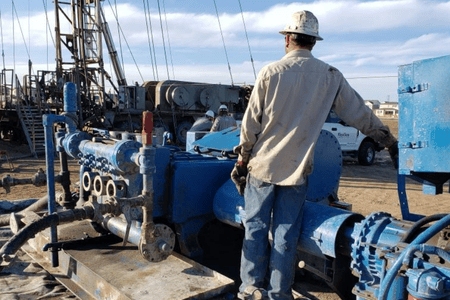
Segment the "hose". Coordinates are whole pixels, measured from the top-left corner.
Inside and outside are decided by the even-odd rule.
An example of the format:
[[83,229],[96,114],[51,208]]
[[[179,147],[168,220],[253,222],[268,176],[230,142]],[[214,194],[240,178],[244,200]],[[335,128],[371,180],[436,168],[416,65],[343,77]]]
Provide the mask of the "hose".
[[412,259],[415,252],[419,251],[423,253],[436,255],[443,259],[448,263],[450,263],[450,253],[449,253],[443,249],[438,247],[425,244],[420,244],[409,248],[409,249],[405,255],[403,262],[404,265],[409,265],[411,260]]
[[[48,199],[48,196],[46,195],[37,201],[26,208],[17,213],[19,215],[25,212],[30,211],[36,212],[46,208]],[[10,221],[10,214],[5,214],[7,215],[1,215],[0,218],[0,227],[4,226],[8,226]]]
[[428,216],[423,218],[418,221],[411,227],[408,230],[399,242],[402,243],[408,243],[412,240],[411,239],[423,225],[427,224],[431,222],[439,220],[448,215],[446,214],[436,214],[434,215]]
[[422,233],[416,238],[412,241],[410,245],[403,250],[385,276],[380,285],[378,300],[387,300],[387,295],[391,285],[395,278],[403,263],[403,261],[407,254],[411,251],[410,249],[415,247],[420,244],[424,243],[430,239],[440,231],[446,227],[450,224],[450,214],[449,214],[434,224]]
[[14,255],[28,240],[32,238],[38,233],[53,225],[71,222],[76,220],[91,219],[94,217],[94,208],[90,206],[85,206],[85,207],[51,214],[43,217],[34,222],[31,223],[22,228],[22,229],[7,242],[6,242],[0,250],[0,265],[3,260],[8,259],[10,255]]

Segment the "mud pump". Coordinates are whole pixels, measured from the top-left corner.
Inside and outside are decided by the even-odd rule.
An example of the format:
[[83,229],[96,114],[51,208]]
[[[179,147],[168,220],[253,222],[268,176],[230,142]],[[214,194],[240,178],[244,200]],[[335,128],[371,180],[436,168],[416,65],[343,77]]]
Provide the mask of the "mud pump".
[[[208,135],[196,142],[193,152],[185,152],[171,145],[153,145],[151,115],[144,112],[142,134],[135,134],[103,131],[99,137],[76,130],[76,91],[70,83],[66,86],[64,115],[45,115],[48,200],[48,215],[11,215],[11,226],[17,234],[0,251],[0,257],[5,265],[18,248],[22,247],[73,292],[83,299],[210,299],[230,290],[234,281],[205,268],[197,268],[198,264],[188,258],[200,258],[204,250],[199,242],[199,232],[214,219],[240,229],[245,218],[244,200],[237,192],[229,176],[235,160],[232,148],[239,143],[239,128],[231,129]],[[450,56],[413,62],[399,68],[399,157],[398,186],[402,219],[397,219],[384,212],[375,212],[367,216],[352,212],[349,205],[338,201],[337,194],[342,165],[342,157],[339,143],[331,133],[322,131],[317,142],[314,155],[314,171],[311,175],[298,250],[298,267],[319,276],[343,299],[403,299],[413,300],[450,299],[450,215],[444,214],[425,216],[409,213],[404,179],[410,178],[423,183],[425,194],[443,193],[443,186],[450,178],[450,153],[448,96]],[[68,156],[80,160],[80,186],[78,199],[69,196],[56,207],[53,164],[55,155],[54,148],[62,161]],[[108,232],[122,238],[122,244],[107,244],[95,247],[78,246],[83,237],[98,238],[99,232]],[[54,124],[60,125],[54,136]]]

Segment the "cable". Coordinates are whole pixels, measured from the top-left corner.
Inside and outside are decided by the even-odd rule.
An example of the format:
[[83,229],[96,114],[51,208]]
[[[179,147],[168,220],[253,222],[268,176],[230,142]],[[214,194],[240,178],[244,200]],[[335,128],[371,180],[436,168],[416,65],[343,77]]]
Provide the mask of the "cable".
[[[148,2],[148,0],[147,1],[147,6],[146,4],[146,0],[143,0],[144,9],[145,17],[147,32],[147,36],[149,48],[149,52],[151,60],[153,74],[153,78],[155,81],[157,77],[155,71],[155,66],[153,58],[152,50],[151,45],[150,30],[152,30],[151,27],[151,19],[149,7]],[[148,18],[147,15],[147,8],[148,10]],[[149,25],[149,20],[150,22],[150,28]]]
[[249,50],[250,56],[251,61],[253,69],[255,79],[257,78],[255,69],[254,62],[251,51],[249,40],[247,33],[246,25],[244,19],[243,11],[242,9],[241,2],[242,1],[238,0],[241,12],[242,19],[244,27],[244,29],[246,37]]
[[47,3],[43,1],[44,9],[45,11],[46,19],[48,30],[48,31],[50,34],[50,36],[52,40],[52,42],[55,48],[55,41],[52,33],[52,29],[51,29],[49,20],[48,16],[48,12]]
[[13,8],[13,13],[15,12],[19,26],[19,27],[22,37],[26,50],[28,57],[31,60],[30,54],[26,42],[23,32],[20,22],[19,17],[17,13],[17,11],[15,7],[14,0],[12,0]]
[[410,227],[403,237],[399,242],[400,243],[404,242],[405,243],[410,243],[412,238],[415,236],[418,231],[419,230],[426,224],[439,220],[448,215],[446,214],[437,214],[433,215],[424,217],[415,223],[414,224],[414,225]]
[[167,16],[165,8],[165,1],[163,0],[163,7],[165,19],[167,35],[169,48],[170,59],[171,63],[173,79],[175,79],[174,69],[173,62],[171,47],[169,31],[168,27]]
[[144,79],[139,67],[132,52],[125,35],[118,21],[117,15],[115,13],[112,7],[110,0],[108,0],[111,10],[113,13],[113,15],[115,18],[116,19],[118,28],[124,39],[131,56],[134,62],[140,76],[142,81],[144,81]]
[[387,75],[385,76],[368,76],[354,77],[346,78],[347,80],[354,79],[369,79],[386,78],[398,78],[398,76],[396,75]]
[[218,21],[219,25],[219,27],[222,39],[224,49],[226,58],[227,59],[228,67],[230,75],[231,80],[231,84],[234,85],[233,80],[230,63],[229,62],[228,56],[225,44],[223,33],[221,25],[220,20],[216,3],[216,1],[214,0],[214,4]]
[[167,77],[169,81],[170,79],[170,75],[168,67],[168,63],[166,49],[165,43],[164,32],[163,28],[161,12],[160,5],[160,1],[158,0],[157,3],[158,3],[158,7],[160,22],[161,32],[163,44],[164,53],[166,65]]
[[0,25],[1,37],[2,51],[3,65],[3,69],[4,71],[6,67],[5,62],[4,44],[3,37],[3,27],[2,23],[1,10],[0,12]]
[[15,40],[15,29],[14,6],[14,0],[12,0],[12,21],[13,45],[13,72],[15,72]]
[[125,70],[124,63],[123,52],[121,38],[119,27],[118,15],[117,2],[116,0],[115,1],[115,8],[117,16],[117,24],[118,30],[119,46],[121,58],[122,65],[122,69],[124,73],[124,77],[125,75]]
[[31,48],[31,34],[29,33],[31,33],[30,16],[30,0],[28,0],[28,47]]
[[56,46],[54,38],[52,33],[52,29],[50,28],[50,24],[48,16],[48,11],[47,6],[48,8],[47,1],[47,0],[45,1],[43,0],[43,4],[45,12],[47,28],[46,33],[47,54],[47,71],[49,68],[49,56],[48,37],[48,33],[50,33],[50,36],[52,40],[53,46],[55,49],[56,47]]
[[151,35],[153,51],[154,59],[155,63],[156,77],[159,82],[159,74],[157,64],[156,53],[154,39],[152,27],[151,17],[150,12],[150,6],[147,0],[147,4],[149,17],[149,23]]
[[[48,31],[46,27],[46,52],[47,70],[49,70],[49,50],[48,41],[49,29]],[[46,7],[47,3],[43,1],[44,7],[46,18],[46,23],[48,27],[49,25],[47,13],[47,11]]]

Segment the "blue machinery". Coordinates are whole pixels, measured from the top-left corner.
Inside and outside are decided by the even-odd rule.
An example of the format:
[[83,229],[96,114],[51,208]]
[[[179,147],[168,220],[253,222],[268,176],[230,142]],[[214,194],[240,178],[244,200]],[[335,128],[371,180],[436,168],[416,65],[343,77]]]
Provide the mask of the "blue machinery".
[[[0,251],[1,259],[4,263],[28,240],[46,228],[51,228],[44,248],[51,252],[52,269],[60,265],[62,244],[58,236],[61,224],[82,220],[89,220],[123,239],[122,248],[129,243],[137,246],[142,257],[153,266],[169,261],[176,242],[182,254],[188,257],[201,257],[202,249],[198,237],[200,230],[212,220],[217,219],[227,224],[240,228],[245,215],[243,198],[239,196],[229,177],[233,164],[232,146],[237,144],[239,131],[231,129],[201,139],[195,149],[199,152],[216,152],[213,156],[184,152],[173,146],[153,146],[151,114],[144,114],[143,131],[139,134],[100,131],[101,135],[93,136],[76,130],[75,86],[68,84],[65,91],[65,112],[62,116],[45,115],[48,199],[49,215],[32,219],[18,216],[11,218],[17,233]],[[416,62],[399,68],[399,146],[400,150],[399,171],[399,195],[403,221],[382,212],[375,212],[365,217],[350,211],[346,205],[336,200],[342,161],[339,144],[332,134],[322,131],[315,149],[315,169],[311,177],[301,235],[298,247],[299,267],[322,278],[344,299],[450,299],[450,215],[441,214],[425,217],[409,212],[404,179],[409,177],[424,183],[424,192],[434,194],[442,193],[444,184],[450,177],[450,110],[449,106],[450,60],[450,56]],[[78,199],[71,194],[66,180],[62,180],[64,193],[56,198],[53,166],[55,154],[53,148],[59,154],[61,165],[61,177],[67,176],[67,155],[80,161],[80,186]],[[82,282],[73,274],[84,266],[62,259],[63,275]],[[95,286],[76,293],[83,298],[105,298],[105,289]],[[214,294],[202,292],[194,297],[206,300]],[[53,145],[53,129],[55,124],[63,124],[54,136],[55,140]],[[65,209],[57,209],[56,199]],[[129,291],[125,299],[134,298]],[[218,293],[227,289],[214,289]],[[144,299],[142,294],[135,299]],[[138,268],[145,268],[142,262]]]

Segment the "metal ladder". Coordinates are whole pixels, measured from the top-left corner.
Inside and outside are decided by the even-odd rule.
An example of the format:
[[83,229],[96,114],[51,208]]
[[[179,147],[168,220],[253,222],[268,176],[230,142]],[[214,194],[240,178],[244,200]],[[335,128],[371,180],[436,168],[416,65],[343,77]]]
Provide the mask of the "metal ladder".
[[21,105],[17,105],[17,110],[24,133],[31,152],[33,156],[37,158],[38,154],[41,154],[45,152],[45,145],[44,128],[42,122],[42,113],[38,106]]

